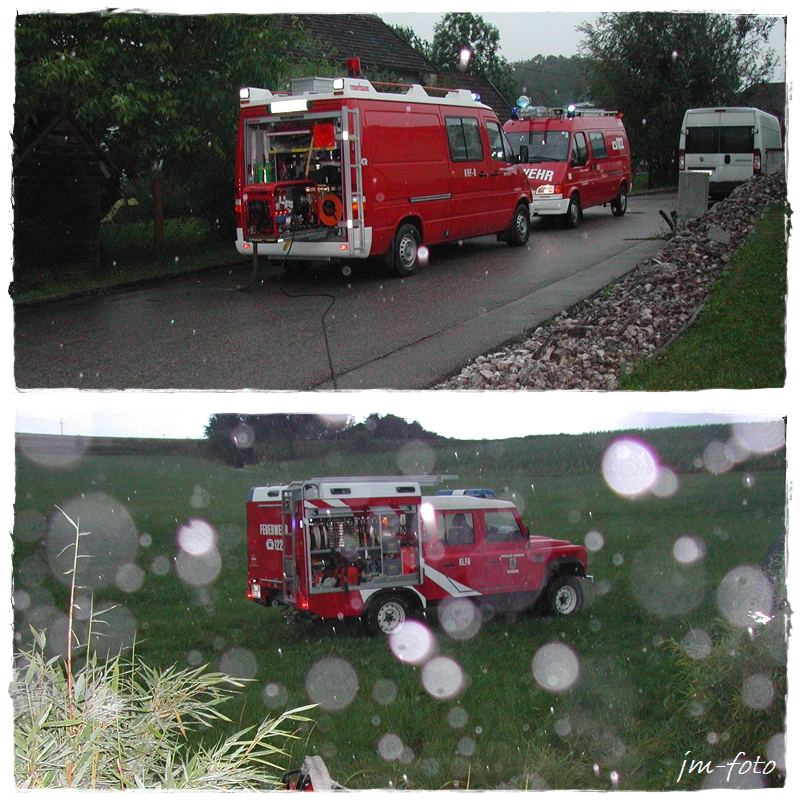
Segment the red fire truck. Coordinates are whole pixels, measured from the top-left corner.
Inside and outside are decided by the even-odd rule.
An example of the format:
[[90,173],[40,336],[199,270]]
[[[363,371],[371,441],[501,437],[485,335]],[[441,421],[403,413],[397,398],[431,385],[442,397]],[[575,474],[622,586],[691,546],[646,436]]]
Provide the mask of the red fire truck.
[[404,277],[417,271],[420,246],[491,234],[513,246],[524,246],[529,235],[531,193],[524,174],[494,112],[466,90],[437,90],[429,87],[376,84],[362,78],[311,78],[294,81],[291,95],[247,87],[240,91],[240,117],[236,161],[237,251],[253,257],[254,269],[259,255],[282,261],[287,268],[305,261],[385,256],[395,272]]
[[569,228],[576,228],[581,221],[583,210],[595,206],[610,204],[613,216],[623,216],[627,208],[627,198],[632,179],[630,146],[620,113],[601,109],[574,107],[552,109],[527,106],[525,96],[518,99],[520,106],[512,110],[512,119],[505,123],[504,128],[513,146],[520,153],[533,193],[532,212],[534,216],[560,216]]
[[449,598],[469,598],[477,605],[502,610],[520,610],[538,606],[561,616],[577,612],[583,605],[582,581],[591,580],[587,573],[587,552],[583,546],[528,532],[514,503],[496,498],[490,490],[463,490],[423,496],[421,487],[435,482],[429,477],[375,477],[327,477],[251,489],[247,507],[248,555],[248,598],[263,605],[284,606],[322,618],[362,617],[371,633],[392,633],[411,617]]

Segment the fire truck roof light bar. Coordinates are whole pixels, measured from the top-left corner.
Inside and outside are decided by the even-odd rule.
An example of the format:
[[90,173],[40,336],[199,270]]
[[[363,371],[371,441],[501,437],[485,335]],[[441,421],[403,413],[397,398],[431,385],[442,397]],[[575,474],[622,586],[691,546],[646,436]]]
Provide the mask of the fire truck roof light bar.
[[433,485],[441,481],[456,480],[460,479],[458,475],[442,474],[437,475],[412,475],[390,476],[345,476],[323,477],[313,478],[303,483],[332,483],[349,484],[359,482],[384,483],[417,483],[421,485]]

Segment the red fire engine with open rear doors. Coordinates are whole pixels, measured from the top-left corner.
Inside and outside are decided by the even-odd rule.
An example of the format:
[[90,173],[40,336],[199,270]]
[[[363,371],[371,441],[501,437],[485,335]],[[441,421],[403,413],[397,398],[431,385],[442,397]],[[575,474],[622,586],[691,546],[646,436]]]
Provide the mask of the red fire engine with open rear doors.
[[265,605],[285,606],[326,619],[361,617],[371,632],[393,633],[408,618],[448,598],[470,598],[476,605],[517,612],[538,605],[563,616],[580,610],[583,602],[582,582],[589,580],[585,547],[528,532],[513,502],[497,498],[490,490],[459,490],[424,496],[421,487],[436,482],[430,477],[383,476],[379,477],[327,477],[251,489],[247,507],[248,559],[248,598]]
[[494,112],[466,90],[444,90],[418,85],[402,86],[373,83],[363,78],[311,78],[294,81],[291,95],[249,87],[240,91],[240,118],[236,157],[237,251],[252,256],[255,270],[258,255],[282,261],[285,266],[316,260],[386,256],[397,274],[410,275],[418,269],[420,246],[492,234],[514,246],[525,245],[529,232],[531,195],[527,180]]

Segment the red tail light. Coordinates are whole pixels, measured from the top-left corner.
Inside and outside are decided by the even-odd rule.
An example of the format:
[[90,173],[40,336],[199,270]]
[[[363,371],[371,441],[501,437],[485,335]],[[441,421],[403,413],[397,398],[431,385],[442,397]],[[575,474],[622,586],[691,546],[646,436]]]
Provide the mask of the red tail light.
[[753,154],[753,174],[758,176],[761,172],[761,150],[755,150]]

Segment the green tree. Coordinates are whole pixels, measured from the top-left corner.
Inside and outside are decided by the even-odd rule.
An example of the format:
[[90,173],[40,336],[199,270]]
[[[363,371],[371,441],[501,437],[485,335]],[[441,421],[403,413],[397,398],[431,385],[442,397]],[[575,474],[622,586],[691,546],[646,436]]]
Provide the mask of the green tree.
[[237,94],[240,85],[278,85],[288,72],[283,54],[289,43],[303,39],[300,30],[279,24],[276,18],[229,15],[189,16],[107,12],[80,14],[38,14],[18,16],[16,24],[16,88],[14,144],[21,147],[31,128],[61,110],[72,111],[130,178],[150,177],[153,189],[156,257],[160,259],[163,240],[163,180],[185,180],[190,172],[198,210],[217,220],[232,208],[233,167],[238,109]]
[[[490,80],[503,96],[509,99],[513,93],[514,87],[513,71],[509,63],[499,53],[500,47],[499,32],[496,27],[485,22],[481,16],[470,13],[448,12],[434,25],[434,36],[428,56],[437,68],[443,71],[464,71],[468,74],[477,75]],[[469,63],[465,66],[461,59],[461,52],[465,47],[470,51]]]
[[776,19],[751,16],[698,13],[623,12],[601,14],[594,23],[584,23],[579,29],[584,37],[579,50],[584,57],[592,97],[596,102],[625,113],[633,157],[647,165],[650,186],[674,182],[677,166],[677,147],[682,116],[686,108],[735,103],[737,94],[756,83],[768,80],[774,71],[777,55],[765,44]]
[[522,94],[530,96],[532,106],[563,107],[569,104],[586,101],[591,99],[582,67],[582,60],[577,56],[548,56],[538,55],[526,61],[514,63],[513,68],[516,85],[514,93],[515,98]]

